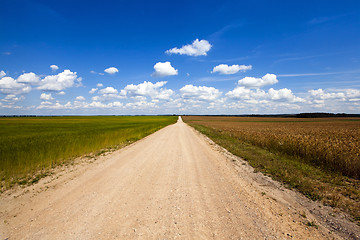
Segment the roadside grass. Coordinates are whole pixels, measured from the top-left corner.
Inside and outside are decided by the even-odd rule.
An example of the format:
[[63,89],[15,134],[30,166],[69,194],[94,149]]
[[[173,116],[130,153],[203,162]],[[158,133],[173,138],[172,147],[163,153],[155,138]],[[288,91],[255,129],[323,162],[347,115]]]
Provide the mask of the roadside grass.
[[194,122],[183,116],[183,120],[200,132],[206,135],[215,142],[225,148],[233,154],[238,156],[249,162],[249,163],[256,171],[260,171],[276,180],[284,183],[290,188],[295,188],[309,198],[313,200],[321,201],[323,204],[338,208],[350,214],[358,225],[360,224],[360,180],[347,177],[338,172],[323,168],[296,156],[292,156],[288,154],[254,145],[243,140],[235,136],[230,132],[224,130],[202,125],[199,121]]
[[177,117],[173,116],[73,116],[69,117],[52,117],[0,118],[0,169],[1,191],[10,188],[15,185],[24,185],[34,183],[38,181],[49,173],[49,169],[58,165],[65,164],[69,164],[75,158],[86,155],[100,155],[108,151],[114,150],[129,144],[142,138],[168,125],[176,122]]

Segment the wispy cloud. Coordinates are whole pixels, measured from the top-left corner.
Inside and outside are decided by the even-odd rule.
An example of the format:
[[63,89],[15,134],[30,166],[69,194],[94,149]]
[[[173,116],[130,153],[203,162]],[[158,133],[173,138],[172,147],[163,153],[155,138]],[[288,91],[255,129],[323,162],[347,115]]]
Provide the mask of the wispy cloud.
[[278,74],[279,77],[291,77],[308,76],[316,76],[333,75],[340,74],[355,73],[359,73],[360,71],[360,70],[356,70],[358,71],[349,71],[335,72],[331,72],[315,73],[303,73],[287,74]]
[[296,61],[308,59],[319,57],[321,57],[324,55],[312,55],[308,56],[298,56],[285,58],[279,59],[273,62],[275,63],[272,64],[276,64],[281,62]]
[[239,23],[232,23],[234,24],[229,24],[223,27],[210,35],[209,38],[213,39],[214,38],[218,38],[224,34],[225,33],[233,29],[235,29],[243,26],[245,24]]
[[348,14],[341,14],[343,15],[332,16],[320,17],[316,17],[310,20],[310,21],[307,23],[312,25],[325,23],[327,22],[336,20],[344,17],[350,15]]
[[247,56],[243,57],[241,57],[225,59],[214,59],[212,60],[204,58],[203,59],[197,58],[192,58],[189,60],[193,61],[202,62],[206,62],[223,63],[232,63],[241,61],[246,60],[251,58],[253,57]]
[[228,81],[239,80],[239,76],[235,76],[231,77],[205,77],[199,78],[196,80],[194,81],[199,82],[219,82]]

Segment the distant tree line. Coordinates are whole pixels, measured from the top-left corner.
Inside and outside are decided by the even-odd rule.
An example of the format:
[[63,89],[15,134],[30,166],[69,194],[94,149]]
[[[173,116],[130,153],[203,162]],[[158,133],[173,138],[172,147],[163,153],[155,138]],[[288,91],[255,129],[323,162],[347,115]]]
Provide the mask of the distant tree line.
[[320,118],[339,117],[360,117],[360,114],[356,114],[336,113],[328,113],[317,112],[313,113],[309,113],[289,114],[253,114],[233,115],[200,115],[203,116],[223,116],[242,117],[272,117],[291,118]]

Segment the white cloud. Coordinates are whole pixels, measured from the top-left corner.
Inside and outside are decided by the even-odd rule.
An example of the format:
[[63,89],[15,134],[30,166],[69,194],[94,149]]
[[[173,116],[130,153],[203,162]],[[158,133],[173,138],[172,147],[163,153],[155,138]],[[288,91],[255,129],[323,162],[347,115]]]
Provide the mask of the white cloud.
[[101,94],[117,94],[118,92],[118,90],[117,90],[112,87],[107,87],[98,91],[100,95]]
[[85,101],[85,98],[82,96],[78,96],[74,99],[77,101]]
[[54,99],[51,94],[52,93],[46,94],[47,93],[43,93],[40,95],[40,99],[42,100],[51,101],[49,100],[54,100]]
[[197,38],[192,44],[186,45],[180,48],[173,48],[166,51],[167,54],[176,54],[192,56],[202,56],[200,55],[206,56],[208,51],[211,49],[212,45],[206,40],[200,40],[200,42]]
[[155,72],[150,76],[155,77],[163,77],[167,76],[178,75],[178,70],[177,70],[171,66],[171,63],[167,61],[168,62],[159,62],[154,65]]
[[156,99],[166,100],[170,100],[172,95],[174,94],[174,91],[170,89],[161,89],[157,95],[153,96],[152,97]]
[[217,99],[221,94],[221,92],[217,89],[213,87],[200,86],[186,85],[179,90],[182,98],[187,99],[191,99],[205,101],[209,101]]
[[244,78],[238,81],[238,84],[243,86],[247,88],[260,88],[267,85],[272,85],[277,83],[278,82],[277,78],[275,74],[267,74],[261,78],[247,77]]
[[28,73],[25,73],[21,75],[17,78],[17,82],[22,83],[37,84],[39,81],[40,79],[41,78],[32,72]]
[[346,90],[342,90],[348,98],[359,98],[360,96],[360,90],[358,89],[344,89]]
[[113,67],[110,67],[106,69],[103,71],[109,74],[114,74],[118,72],[119,72],[117,68]]
[[92,74],[96,74],[98,73],[93,70],[91,70],[90,73]]
[[51,71],[56,71],[60,68],[56,65],[52,65],[49,67],[53,70]]
[[246,88],[242,86],[239,86],[225,94],[228,97],[232,99],[243,99],[248,100],[253,99],[266,98],[266,92],[262,90],[258,89],[253,90]]
[[310,90],[308,91],[311,97],[315,98],[316,99],[326,100],[331,99],[336,99],[345,98],[345,93],[343,92],[328,92],[322,89],[319,89],[315,90]]
[[140,101],[136,101],[138,102],[134,102],[128,103],[124,106],[132,110],[139,109],[144,110],[148,110],[152,108],[157,108],[159,107],[155,104],[157,103],[152,102]]
[[211,73],[219,72],[221,74],[226,74],[226,75],[230,74],[234,74],[240,71],[246,72],[245,71],[253,69],[251,65],[235,65],[229,66],[226,64],[221,64],[219,65],[214,67],[212,72]]
[[268,91],[268,95],[271,100],[284,100],[292,103],[297,102],[304,102],[305,100],[301,98],[295,96],[292,92],[292,90],[285,88],[277,90],[275,90],[272,88],[271,87]]
[[102,83],[98,83],[97,86],[98,87],[103,87],[103,84]]
[[100,97],[98,96],[94,96],[93,98],[92,96],[92,101],[96,101],[94,102],[99,101],[100,101]]
[[61,91],[67,88],[74,86],[75,81],[81,82],[81,78],[77,78],[77,74],[76,72],[72,72],[69,70],[64,70],[64,71],[56,75],[51,75],[47,76],[43,79],[40,82],[40,86],[37,88],[40,90],[57,91]]
[[337,102],[343,102],[340,104],[349,103],[354,104],[360,101],[360,90],[356,89],[344,89],[328,90],[319,89],[315,90],[310,90],[308,91],[309,97],[309,101],[312,103],[318,104],[319,106],[323,106],[327,102],[332,105],[336,103]]
[[58,91],[57,95],[63,95],[67,94],[63,91],[59,92]]
[[117,101],[116,101],[112,103],[113,107],[122,107],[123,105],[123,104]]
[[[120,94],[118,94],[118,90],[112,87],[107,87],[105,88],[97,91],[100,96],[96,96],[92,97],[92,99],[94,102],[98,102],[98,101],[102,102],[107,101],[113,99],[121,99],[126,97]],[[89,92],[92,93],[92,91]]]
[[89,92],[90,94],[94,94],[98,89],[99,88],[92,88]]
[[107,105],[100,102],[94,101],[88,105],[90,106],[88,107],[101,108],[106,108],[107,106]]
[[35,108],[38,109],[57,109],[55,110],[64,109],[71,109],[73,107],[71,103],[72,102],[67,102],[66,104],[62,104],[58,102],[53,103],[48,101],[45,101],[41,102],[39,106]]
[[105,109],[112,108],[118,108],[123,106],[123,104],[117,101],[108,103],[109,104],[105,104],[101,102],[97,101],[94,101],[89,104],[85,106],[88,108],[107,108]]
[[225,94],[225,95],[231,99],[245,100],[248,103],[258,103],[262,101],[264,102],[262,103],[267,103],[270,101],[286,101],[292,103],[300,102],[304,102],[305,100],[301,98],[295,96],[290,89],[285,88],[277,90],[270,88],[267,92],[263,90],[259,89],[254,89],[254,90],[241,86],[239,86]]
[[4,99],[3,99],[0,101],[6,102],[10,104],[13,104],[21,100],[23,100],[26,98],[23,96],[16,97],[18,96],[11,94],[10,95],[6,95]]
[[27,93],[31,91],[31,87],[25,84],[21,83],[19,83],[14,79],[10,77],[4,77],[0,79],[0,92],[4,94],[22,94]]
[[0,78],[4,77],[6,74],[2,69],[0,72]]
[[167,89],[161,88],[168,82],[164,81],[156,82],[155,84],[151,82],[144,81],[143,83],[137,85],[131,84],[126,86],[121,92],[122,95],[125,95],[131,97],[140,97],[138,96],[146,97],[150,97],[156,99],[169,100],[170,98],[174,93],[174,91],[170,89]]

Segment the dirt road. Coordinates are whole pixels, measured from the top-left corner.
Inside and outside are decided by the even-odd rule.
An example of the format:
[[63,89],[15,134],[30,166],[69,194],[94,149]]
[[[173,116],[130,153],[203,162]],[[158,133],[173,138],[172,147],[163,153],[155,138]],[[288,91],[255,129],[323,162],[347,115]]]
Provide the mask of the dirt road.
[[[65,174],[61,174],[49,182],[44,181],[21,192],[0,196],[0,229],[1,239],[159,239],[327,239],[338,238],[337,234],[329,230],[315,219],[309,211],[298,202],[297,194],[285,189],[268,178],[256,173],[245,163],[225,153],[179,119],[178,123],[167,127],[130,146],[113,153],[94,163],[76,167]],[[317,227],[305,225],[313,220]]]

